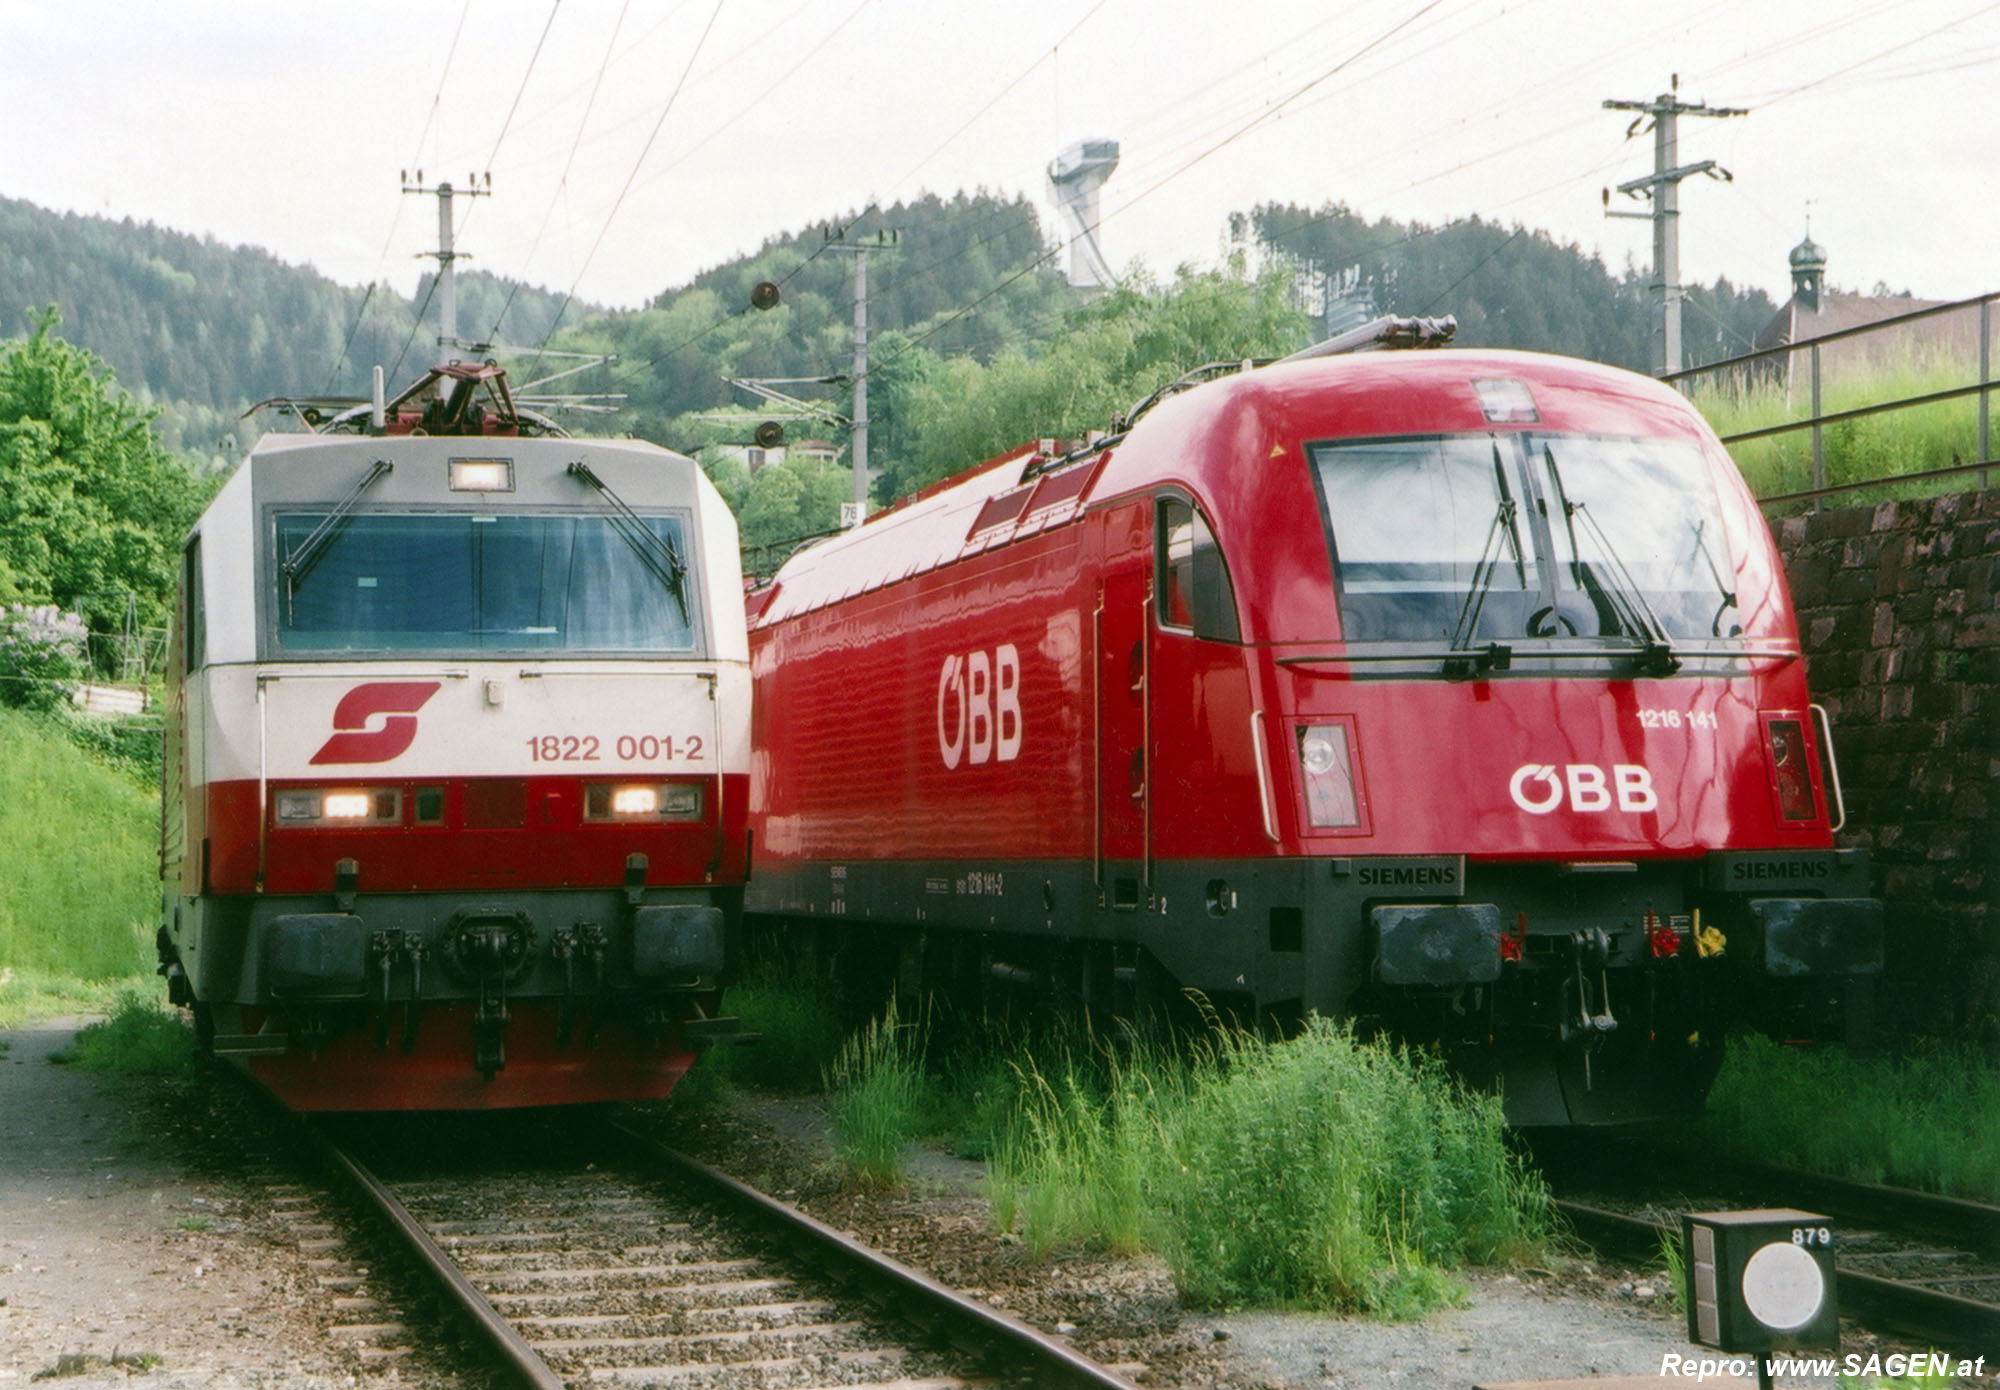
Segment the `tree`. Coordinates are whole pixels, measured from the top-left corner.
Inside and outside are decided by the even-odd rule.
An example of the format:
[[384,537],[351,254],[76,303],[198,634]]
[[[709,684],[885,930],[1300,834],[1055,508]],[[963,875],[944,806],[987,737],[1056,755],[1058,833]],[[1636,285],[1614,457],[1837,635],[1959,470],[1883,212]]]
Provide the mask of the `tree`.
[[1231,272],[1182,273],[1166,289],[1140,282],[1115,289],[1070,315],[1068,327],[1038,353],[1011,347],[984,365],[972,357],[928,358],[914,339],[897,339],[871,368],[871,415],[893,421],[887,447],[879,457],[884,499],[901,496],[1038,438],[1074,439],[1112,426],[1114,418],[1154,391],[1202,365],[1281,356],[1306,344],[1304,316],[1290,306],[1290,278],[1281,272],[1252,280]]
[[20,598],[83,613],[99,631],[124,621],[127,592],[134,596],[141,625],[164,626],[170,610],[179,542],[212,488],[156,441],[149,416],[136,405],[97,358],[55,336],[60,314],[52,307],[34,318],[31,335],[0,344],[0,572]]

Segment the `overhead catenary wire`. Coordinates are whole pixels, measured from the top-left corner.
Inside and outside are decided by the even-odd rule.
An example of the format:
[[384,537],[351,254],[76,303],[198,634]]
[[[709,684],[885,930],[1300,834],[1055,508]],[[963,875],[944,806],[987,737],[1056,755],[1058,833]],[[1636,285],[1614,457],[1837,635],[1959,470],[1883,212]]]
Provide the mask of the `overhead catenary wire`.
[[[338,374],[348,358],[379,284],[399,227],[405,202],[399,198],[373,274],[356,311],[340,350],[328,371],[325,390],[330,393],[338,381]],[[438,118],[444,93],[473,5],[473,0],[465,0],[450,41],[425,121],[416,141],[417,153],[411,165],[421,164],[423,145]],[[402,352],[407,353],[407,342]]]
[[[630,0],[625,0],[621,5],[572,141],[570,151],[556,185],[556,190],[545,204],[543,215],[527,254],[527,259],[531,260],[553,216],[561,190],[567,187],[568,180],[611,61],[630,6]],[[498,342],[503,324],[517,297],[523,281],[513,278],[506,297],[487,334],[488,343]]]
[[[1446,171],[1424,171],[1418,179],[1412,181],[1413,184],[1436,183],[1448,176],[1462,171],[1466,168],[1483,163],[1490,163],[1506,156],[1509,150],[1497,149],[1489,151],[1476,153],[1468,159],[1461,160]],[[1334,84],[1329,84],[1305,100],[1294,104],[1294,112],[1310,109],[1322,101],[1331,99],[1336,89]],[[1583,181],[1586,175],[1574,175],[1544,186],[1548,190],[1558,190],[1575,186]],[[927,339],[933,341],[944,332],[950,331],[948,324],[929,324],[923,330]],[[980,108],[981,112],[996,108],[1005,98],[1005,93],[1009,88],[1002,88],[1000,93],[988,98],[986,105]],[[1534,199],[1534,192],[1514,195],[1507,200],[1509,204],[1532,203]],[[903,274],[920,274],[924,272],[924,267],[913,265],[906,265],[903,269]],[[927,155],[909,172],[914,173],[919,171],[933,159],[935,151],[931,155]],[[741,317],[744,311],[740,310],[718,321],[717,326]],[[970,129],[976,125],[980,116],[976,115],[970,120],[962,123],[960,129]],[[1126,211],[1125,207],[1114,207],[1107,216],[1107,220]],[[786,279],[801,272],[797,266],[785,272]],[[712,69],[712,63],[706,63],[697,69],[698,74]],[[1013,78],[1017,82],[1033,72],[1035,68],[1031,67],[1020,77]],[[1572,129],[1573,125],[1583,123],[1581,118],[1578,122],[1557,128],[1559,130]],[[1437,42],[1427,35],[1425,41],[1435,48]],[[1370,157],[1375,157],[1375,152],[1379,147],[1371,146],[1368,153]],[[1874,10],[1864,9],[1856,13],[1863,17]],[[1508,148],[1516,149],[1530,142],[1522,141]],[[646,168],[654,173],[654,178],[659,176],[650,163]],[[1338,90],[1345,90],[1349,84],[1338,84]],[[686,155],[681,155],[675,160],[676,164],[685,159]],[[1549,138],[1554,139],[1557,131],[1550,131]],[[1842,16],[1843,21],[1851,19],[1855,16]],[[1321,20],[1317,23],[1323,27],[1328,21]],[[807,260],[811,259],[812,253],[807,251]],[[1417,127],[1411,126],[1413,134]],[[1038,57],[1037,62],[1046,61]],[[889,200],[883,199],[885,205]],[[1628,40],[1626,47],[1631,46]],[[1412,185],[1406,183],[1405,188]],[[568,301],[565,302],[567,312]],[[1425,48],[1424,52],[1431,51]],[[699,339],[690,339],[691,342]]]
[[715,6],[653,128],[625,180],[616,199],[600,226],[597,236],[564,297],[538,349],[538,355],[530,371],[540,364],[539,353],[546,350],[575,296],[584,274],[600,248],[615,218],[674,106],[723,8],[724,0],[716,0]]
[[[1413,13],[1242,126],[1225,139],[1210,147],[1124,205],[1122,211],[1134,206],[1282,111],[1289,105],[1442,4],[1445,0],[1430,0]],[[912,341],[909,346],[914,347],[978,308],[1013,283],[1053,259],[1064,247],[1058,247],[1027,267],[1006,278],[972,304]],[[1096,225],[1084,230],[1095,233]]]

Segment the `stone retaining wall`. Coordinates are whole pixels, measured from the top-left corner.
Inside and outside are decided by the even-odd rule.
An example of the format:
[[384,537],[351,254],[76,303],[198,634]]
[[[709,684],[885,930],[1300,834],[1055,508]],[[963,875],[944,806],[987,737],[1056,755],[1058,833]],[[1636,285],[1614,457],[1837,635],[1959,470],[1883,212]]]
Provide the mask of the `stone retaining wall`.
[[1773,519],[1798,612],[1812,690],[1832,718],[1848,816],[1839,843],[1867,848],[1874,859],[1876,886],[1888,909],[1888,972],[1881,1020],[1888,1029],[1942,1034],[2000,1044],[2000,915],[1993,910],[2000,870],[2000,615],[1996,601],[1996,570],[2000,570],[2000,492],[1986,491]]

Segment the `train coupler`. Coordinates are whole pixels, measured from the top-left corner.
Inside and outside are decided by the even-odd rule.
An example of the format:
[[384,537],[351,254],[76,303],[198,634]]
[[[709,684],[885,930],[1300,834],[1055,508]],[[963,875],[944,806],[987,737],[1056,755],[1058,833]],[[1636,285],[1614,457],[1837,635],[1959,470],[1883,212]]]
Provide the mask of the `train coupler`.
[[[1601,927],[1571,933],[1577,1016],[1574,1020],[1564,1018],[1559,1032],[1563,1041],[1581,1040],[1592,1045],[1617,1029],[1620,1024],[1613,1012],[1609,996],[1608,967],[1612,951],[1609,935]],[[1596,976],[1596,986],[1593,992],[1589,976],[1592,971]],[[1592,1009],[1593,993],[1597,1007]]]

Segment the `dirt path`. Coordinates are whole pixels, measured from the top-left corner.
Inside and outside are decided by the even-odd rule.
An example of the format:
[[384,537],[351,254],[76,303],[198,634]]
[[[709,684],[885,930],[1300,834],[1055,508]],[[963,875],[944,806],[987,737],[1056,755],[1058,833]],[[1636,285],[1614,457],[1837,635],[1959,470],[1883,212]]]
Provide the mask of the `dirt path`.
[[[243,1096],[214,1084],[179,1092],[79,1073],[48,1061],[74,1035],[74,1020],[0,1034],[0,1332],[0,1390],[33,1382],[63,1389],[234,1390],[250,1387],[462,1390],[469,1372],[432,1338],[431,1361],[367,1363],[330,1333],[328,1305],[294,1238],[269,1212],[266,1179],[244,1149]],[[1074,1340],[1105,1360],[1151,1362],[1163,1383],[1245,1390],[1365,1390],[1394,1385],[1453,1386],[1539,1376],[1657,1375],[1665,1352],[1689,1352],[1678,1322],[1637,1274],[1583,1260],[1559,1260],[1559,1271],[1469,1274],[1469,1305],[1414,1324],[1275,1314],[1202,1314],[1181,1310],[1159,1262],[1075,1255],[1039,1262],[991,1230],[975,1166],[930,1157],[903,1191],[873,1196],[842,1191],[829,1163],[825,1112],[817,1102],[742,1097],[730,1111],[693,1121],[651,1108],[671,1138],[937,1275]]]
[[357,1384],[352,1363],[319,1335],[313,1298],[295,1246],[273,1239],[242,1180],[190,1171],[182,1138],[162,1139],[162,1109],[132,1083],[117,1084],[49,1062],[50,1054],[72,1041],[74,1020],[41,1024],[8,1033],[0,1057],[0,1386],[40,1381],[65,1388],[141,1384],[163,1390],[281,1385],[309,1390]]

